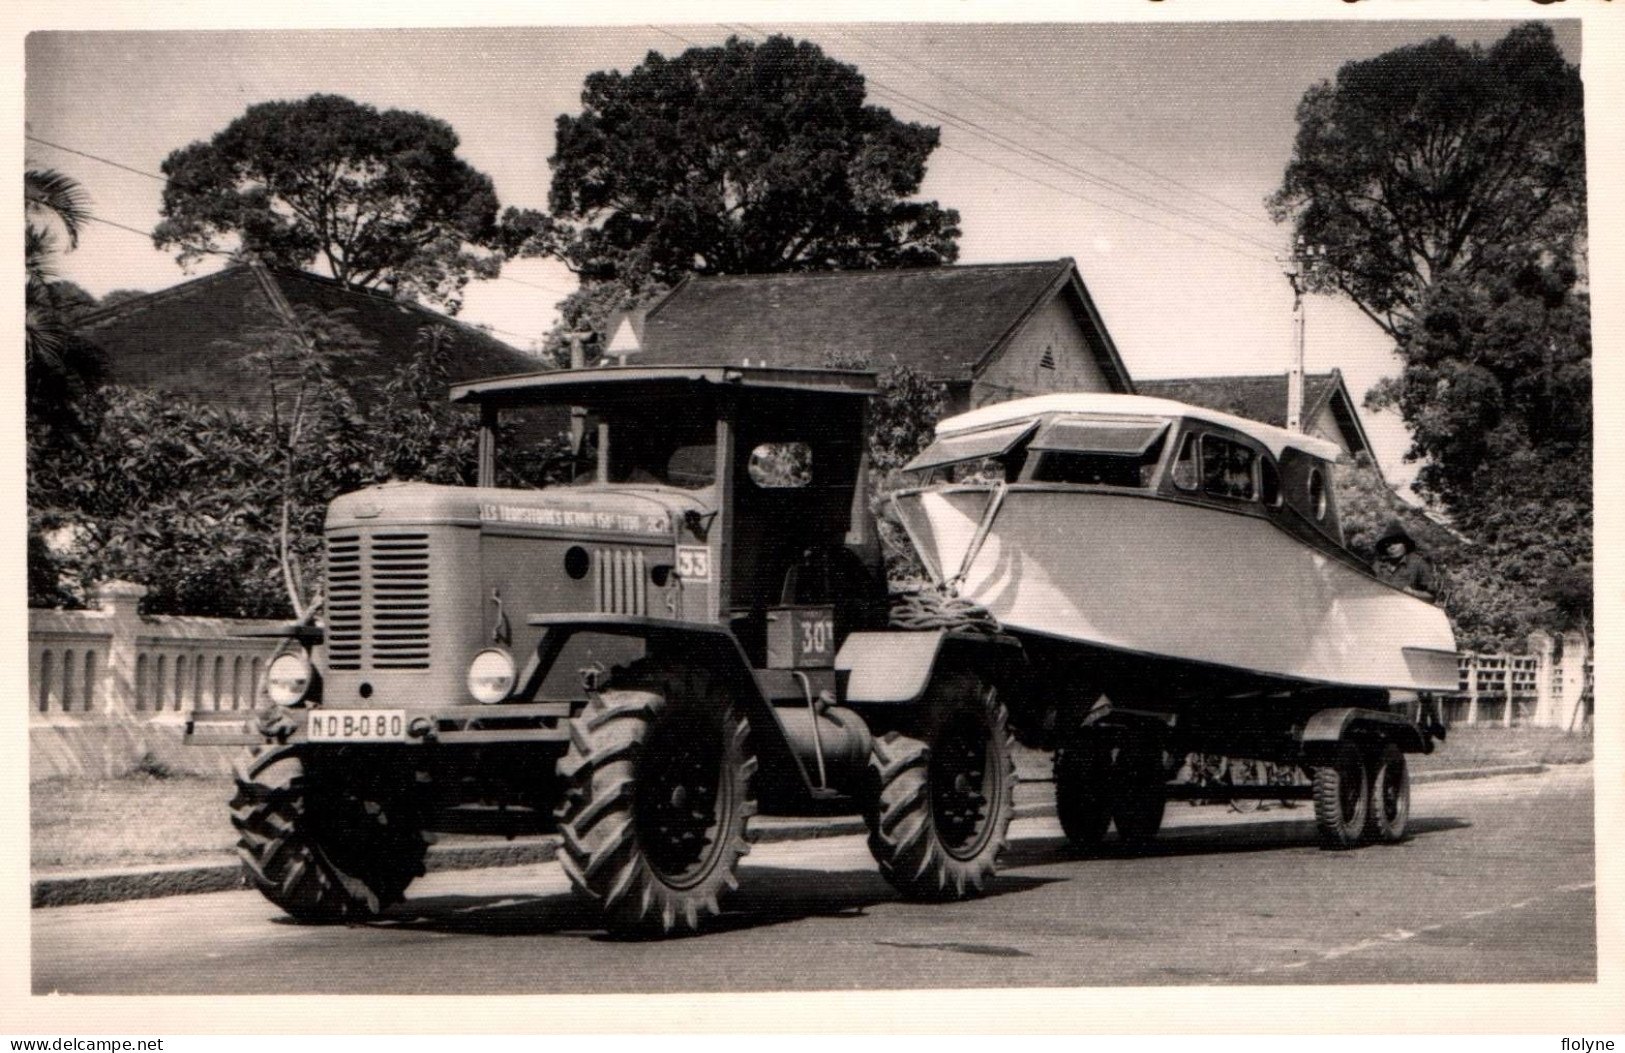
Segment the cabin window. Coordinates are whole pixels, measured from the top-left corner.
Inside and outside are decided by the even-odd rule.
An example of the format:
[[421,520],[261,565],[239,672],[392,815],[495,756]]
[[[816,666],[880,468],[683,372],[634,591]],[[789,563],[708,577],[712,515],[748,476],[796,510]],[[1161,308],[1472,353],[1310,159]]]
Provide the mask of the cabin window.
[[1197,490],[1199,475],[1197,468],[1196,447],[1196,436],[1188,433],[1184,438],[1172,470],[1172,481],[1175,487],[1181,490],[1192,491]]
[[812,482],[812,450],[805,442],[771,442],[758,445],[751,453],[748,465],[748,474],[753,484],[765,489],[799,488],[807,486]]
[[1252,449],[1240,443],[1209,434],[1202,437],[1202,483],[1204,491],[1215,496],[1241,500],[1255,500],[1256,494],[1253,467],[1256,455]]
[[1325,481],[1323,474],[1319,468],[1311,468],[1308,474],[1307,483],[1309,506],[1314,516],[1317,521],[1325,521],[1328,505]]
[[1272,507],[1280,505],[1282,498],[1281,482],[1278,468],[1271,457],[1263,457],[1259,459],[1260,496],[1263,503]]
[[1064,450],[1044,450],[1032,477],[1033,481],[1140,488],[1148,487],[1154,479],[1163,448],[1163,442],[1160,436],[1153,444],[1138,454],[1107,453]]

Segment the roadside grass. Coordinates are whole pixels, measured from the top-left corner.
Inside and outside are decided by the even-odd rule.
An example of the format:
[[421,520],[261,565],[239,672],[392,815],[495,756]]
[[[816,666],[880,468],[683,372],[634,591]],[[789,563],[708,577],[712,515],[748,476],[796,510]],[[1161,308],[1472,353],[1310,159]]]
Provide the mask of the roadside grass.
[[1456,725],[1449,729],[1447,739],[1437,744],[1432,755],[1410,757],[1412,771],[1436,771],[1518,764],[1566,764],[1587,762],[1593,759],[1593,742],[1591,734],[1571,733],[1556,728],[1471,726]]
[[[140,772],[122,778],[97,780],[50,779],[31,785],[31,865],[35,870],[88,869],[141,866],[232,855],[235,837],[226,812],[233,786],[229,777],[161,776]],[[1529,763],[1556,764],[1581,763],[1592,759],[1592,738],[1551,728],[1454,727],[1432,755],[1411,757],[1413,771],[1423,772]],[[1017,746],[1017,770],[1023,779],[1048,779],[1050,772],[1049,754]]]
[[30,790],[31,864],[34,869],[93,869],[181,861],[207,856],[231,855],[236,835],[228,820],[227,805],[233,789],[230,777],[155,776],[141,772],[115,779],[50,779],[33,783]]

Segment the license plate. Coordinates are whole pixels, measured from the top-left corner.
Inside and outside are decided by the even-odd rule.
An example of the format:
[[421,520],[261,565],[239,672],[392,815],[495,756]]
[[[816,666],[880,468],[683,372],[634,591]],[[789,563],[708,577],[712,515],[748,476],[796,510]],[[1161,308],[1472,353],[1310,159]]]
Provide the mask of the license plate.
[[400,742],[406,740],[404,710],[380,710],[338,711],[318,710],[310,714],[307,725],[307,738],[313,742]]

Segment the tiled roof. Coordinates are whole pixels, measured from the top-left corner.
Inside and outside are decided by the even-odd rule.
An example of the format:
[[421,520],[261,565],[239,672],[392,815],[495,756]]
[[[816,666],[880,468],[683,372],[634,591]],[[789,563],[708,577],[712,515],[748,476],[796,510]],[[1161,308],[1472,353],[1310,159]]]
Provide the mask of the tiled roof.
[[1041,262],[799,274],[702,277],[684,281],[650,310],[644,321],[642,362],[650,364],[737,364],[747,359],[771,365],[822,366],[832,359],[863,359],[878,369],[894,363],[909,366],[936,380],[965,380],[1018,329],[1020,323],[1058,292],[1075,283],[1074,307],[1107,376],[1119,376],[1125,391],[1130,382],[1069,258]]
[[410,353],[421,328],[439,322],[453,328],[456,353],[451,370],[452,382],[539,369],[537,359],[487,334],[428,309],[297,270],[267,267],[261,270],[270,287],[247,265],[235,264],[215,273],[88,314],[79,319],[77,330],[105,351],[108,382],[156,389],[189,396],[216,405],[246,409],[262,405],[263,381],[231,363],[232,350],[224,345],[265,324],[265,309],[271,307],[273,290],[291,305],[307,305],[322,311],[345,310],[345,321],[376,341],[376,353],[360,368],[383,375]]
[[[1139,394],[1168,399],[1232,414],[1279,427],[1286,425],[1287,376],[1283,373],[1247,376],[1217,376],[1137,380],[1136,387]],[[1341,383],[1340,373],[1334,372],[1321,374],[1304,374],[1304,417],[1310,417]]]

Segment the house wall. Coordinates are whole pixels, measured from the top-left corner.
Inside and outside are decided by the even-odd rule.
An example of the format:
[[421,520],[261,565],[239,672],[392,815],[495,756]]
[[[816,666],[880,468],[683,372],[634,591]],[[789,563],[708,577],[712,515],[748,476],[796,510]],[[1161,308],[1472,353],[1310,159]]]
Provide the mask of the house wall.
[[[1020,397],[1063,391],[1111,391],[1111,386],[1089,347],[1084,333],[1063,291],[1032,316],[974,381],[970,393],[970,408]],[[1050,352],[1055,368],[1044,368],[1043,362],[1046,349]]]
[[1303,428],[1307,434],[1333,443],[1339,446],[1346,455],[1350,453],[1352,447],[1348,436],[1344,434],[1328,401]]

